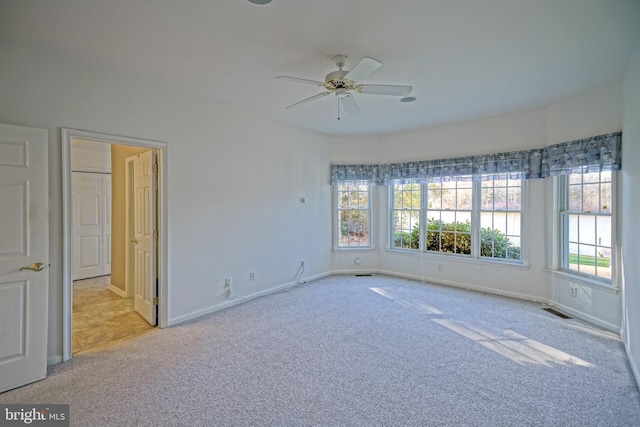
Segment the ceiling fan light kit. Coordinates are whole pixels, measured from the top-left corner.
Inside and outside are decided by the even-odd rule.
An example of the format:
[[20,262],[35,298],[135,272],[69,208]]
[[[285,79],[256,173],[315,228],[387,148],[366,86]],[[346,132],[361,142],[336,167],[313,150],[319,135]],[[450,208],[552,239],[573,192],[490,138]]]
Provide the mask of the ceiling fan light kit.
[[349,114],[357,114],[361,109],[352,93],[398,96],[408,97],[414,87],[403,85],[392,85],[358,84],[360,80],[367,77],[381,67],[382,63],[372,58],[365,57],[350,71],[343,70],[347,57],[346,55],[336,55],[332,58],[339,70],[328,73],[325,77],[324,82],[287,76],[277,76],[276,79],[292,82],[315,85],[323,88],[327,91],[287,106],[286,109],[296,108],[309,103],[333,93],[338,100],[338,120],[340,120],[340,105]]

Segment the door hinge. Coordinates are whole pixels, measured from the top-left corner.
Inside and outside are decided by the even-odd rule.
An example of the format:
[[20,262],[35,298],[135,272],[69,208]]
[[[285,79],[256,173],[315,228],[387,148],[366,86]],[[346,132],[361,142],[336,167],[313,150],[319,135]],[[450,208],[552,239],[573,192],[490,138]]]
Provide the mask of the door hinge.
[[156,240],[158,240],[158,231],[156,230],[154,230],[153,234],[153,238]]
[[152,168],[153,172],[153,173],[157,174],[158,172],[158,164],[153,164]]
[[153,300],[153,304],[157,306],[158,304],[159,306],[159,301],[158,297],[154,297]]

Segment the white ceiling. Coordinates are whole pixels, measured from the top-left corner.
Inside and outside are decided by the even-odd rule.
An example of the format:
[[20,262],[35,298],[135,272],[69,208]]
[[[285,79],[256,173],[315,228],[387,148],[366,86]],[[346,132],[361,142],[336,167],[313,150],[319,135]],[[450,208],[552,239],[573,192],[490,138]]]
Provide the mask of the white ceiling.
[[[292,125],[332,135],[347,135],[392,133],[541,106],[609,82],[620,77],[640,34],[640,0],[275,0],[261,7],[244,0],[0,0],[0,38],[143,78],[149,82],[203,96],[219,103],[250,111]],[[336,68],[331,58],[338,53],[348,55],[346,69],[350,69],[365,55],[383,62],[380,69],[360,83],[413,85],[417,102],[402,104],[397,97],[356,94],[362,113],[336,120],[337,100],[331,95],[293,111],[284,107],[320,92],[316,87],[274,80],[274,76],[285,75],[317,80]]]

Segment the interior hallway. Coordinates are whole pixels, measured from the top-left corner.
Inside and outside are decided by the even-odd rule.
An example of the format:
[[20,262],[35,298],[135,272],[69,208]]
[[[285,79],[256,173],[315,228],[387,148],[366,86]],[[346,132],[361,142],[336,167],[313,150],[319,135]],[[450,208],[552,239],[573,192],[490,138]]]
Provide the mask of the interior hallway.
[[111,276],[102,276],[73,282],[73,354],[99,346],[108,342],[141,334],[154,328],[135,311],[133,298],[123,298],[109,290]]

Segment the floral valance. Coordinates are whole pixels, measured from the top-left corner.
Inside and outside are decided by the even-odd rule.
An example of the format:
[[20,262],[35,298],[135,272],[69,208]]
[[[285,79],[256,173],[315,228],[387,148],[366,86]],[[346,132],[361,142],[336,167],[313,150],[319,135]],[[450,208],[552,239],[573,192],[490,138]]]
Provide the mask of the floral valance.
[[434,160],[429,160],[387,164],[331,165],[331,185],[357,181],[368,184],[384,185],[411,180],[422,182],[437,182],[453,180],[514,179],[532,179],[580,171],[619,170],[621,163],[621,133],[618,132],[550,146],[543,149],[537,149]]
[[517,179],[522,178],[540,178],[540,160],[542,156],[542,149],[533,150],[501,153],[437,160],[388,164],[379,166],[379,184],[384,185],[403,180],[411,179],[420,182],[437,182],[455,180],[477,180],[494,178],[498,179],[507,178]]
[[379,165],[371,164],[362,164],[358,165],[331,165],[331,184],[334,185],[344,183],[348,183],[356,181],[360,181],[364,184],[371,184],[375,185],[380,183],[378,171],[379,169]]
[[568,174],[576,172],[582,172],[615,171],[621,169],[621,133],[617,132],[549,146],[544,148],[541,165],[543,177]]

